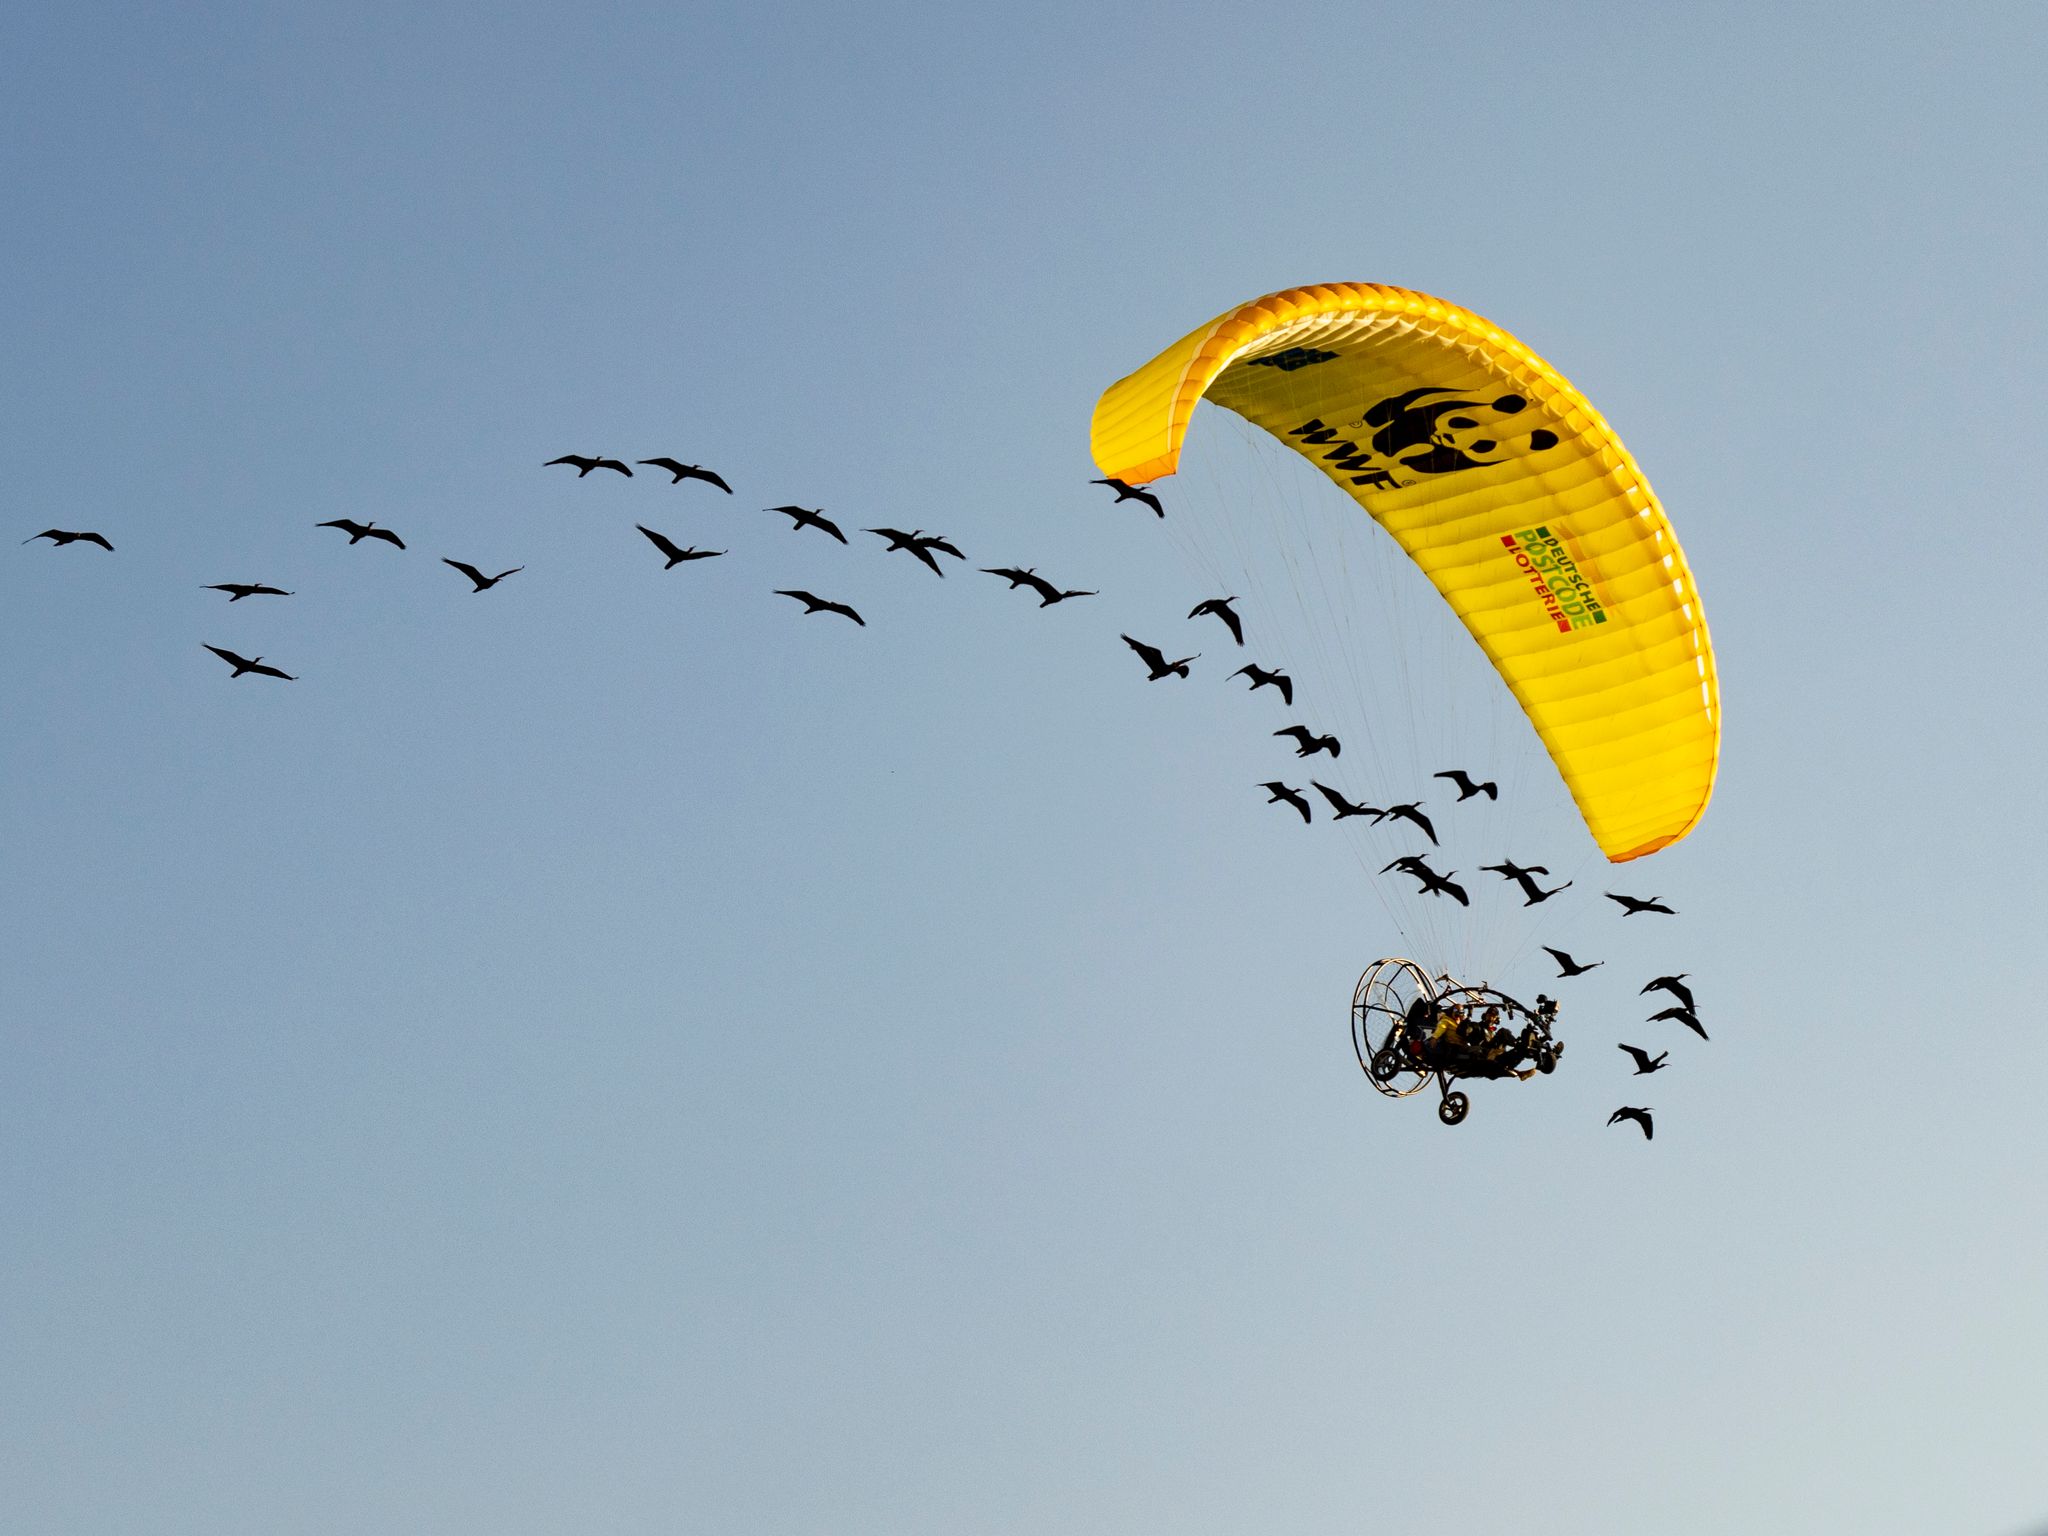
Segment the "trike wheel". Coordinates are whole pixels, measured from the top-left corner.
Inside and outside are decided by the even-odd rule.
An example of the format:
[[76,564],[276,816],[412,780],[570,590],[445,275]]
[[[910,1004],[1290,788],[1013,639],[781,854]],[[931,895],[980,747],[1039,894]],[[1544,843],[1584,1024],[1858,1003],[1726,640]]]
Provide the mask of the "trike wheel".
[[1445,1096],[1439,1105],[1438,1112],[1440,1120],[1447,1125],[1458,1125],[1466,1116],[1469,1109],[1469,1098],[1464,1092],[1454,1091]]

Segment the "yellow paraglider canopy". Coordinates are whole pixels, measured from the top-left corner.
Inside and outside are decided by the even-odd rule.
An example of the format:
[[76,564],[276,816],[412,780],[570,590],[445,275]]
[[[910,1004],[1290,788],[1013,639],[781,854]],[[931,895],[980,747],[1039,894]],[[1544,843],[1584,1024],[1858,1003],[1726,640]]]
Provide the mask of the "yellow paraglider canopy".
[[1578,390],[1519,341],[1470,311],[1419,293],[1380,285],[1336,284],[1286,290],[1245,304],[1202,326],[1104,393],[1094,413],[1091,449],[1102,474],[1138,485],[1174,473],[1195,403],[1206,398],[1243,416],[1313,461],[1394,537],[1465,623],[1534,725],[1603,854],[1616,863],[1647,855],[1685,836],[1704,813],[1715,779],[1719,741],[1718,686],[1700,598],[1671,525],[1626,450]]

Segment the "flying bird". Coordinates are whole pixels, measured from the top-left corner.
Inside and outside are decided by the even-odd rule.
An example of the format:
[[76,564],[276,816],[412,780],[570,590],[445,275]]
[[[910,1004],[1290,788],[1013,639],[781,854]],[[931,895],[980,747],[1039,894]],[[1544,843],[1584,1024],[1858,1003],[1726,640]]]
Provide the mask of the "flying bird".
[[892,528],[873,528],[863,530],[887,539],[889,551],[903,550],[913,554],[941,577],[945,574],[932,554],[934,550],[964,560],[964,555],[943,537],[923,535],[922,530],[914,530],[908,533]]
[[1136,500],[1149,507],[1160,518],[1164,517],[1163,507],[1158,497],[1143,488],[1133,486],[1118,478],[1093,479],[1090,483],[1107,486],[1117,492],[1116,501],[1121,502],[1128,499]]
[[54,547],[61,547],[76,542],[86,542],[95,544],[110,552],[115,548],[102,534],[90,531],[69,531],[52,528],[24,540],[24,544],[39,539],[51,539]]
[[1515,865],[1511,860],[1495,865],[1481,866],[1485,871],[1501,873],[1504,877],[1519,884],[1525,896],[1525,906],[1538,904],[1570,887],[1573,882],[1567,881],[1558,887],[1546,890],[1537,885],[1533,877],[1538,874],[1548,874],[1547,867],[1539,866],[1523,867]]
[[1429,837],[1433,846],[1438,844],[1432,823],[1421,811],[1419,802],[1388,806],[1375,817],[1375,825],[1380,820],[1389,818],[1408,821],[1422,829]]
[[1610,1126],[1625,1120],[1635,1122],[1640,1127],[1646,1140],[1653,1139],[1653,1126],[1650,1108],[1624,1106],[1614,1111],[1607,1123]]
[[1147,664],[1149,670],[1148,681],[1157,681],[1173,674],[1185,679],[1190,676],[1189,663],[1200,656],[1200,652],[1169,664],[1158,649],[1134,639],[1126,634],[1119,637]]
[[1258,786],[1269,789],[1269,803],[1286,803],[1298,811],[1305,824],[1313,821],[1309,804],[1298,791],[1278,781],[1267,781]]
[[664,535],[643,525],[635,524],[636,528],[666,557],[665,571],[678,563],[716,557],[726,554],[726,551],[707,551],[690,548],[679,547]]
[[1464,770],[1452,770],[1432,774],[1435,778],[1450,780],[1460,790],[1459,799],[1460,803],[1482,792],[1490,799],[1498,799],[1498,786],[1492,781],[1474,782]]
[[672,485],[681,483],[685,479],[700,480],[715,486],[730,495],[733,490],[719,474],[701,466],[683,464],[672,458],[660,457],[636,462],[643,465],[665,469],[672,473]]
[[1382,870],[1382,874],[1398,869],[1415,877],[1421,882],[1419,895],[1450,895],[1462,906],[1469,906],[1469,897],[1466,891],[1450,878],[1456,871],[1438,875],[1421,856],[1408,855],[1394,861]]
[[587,476],[592,470],[600,468],[613,470],[627,477],[631,477],[633,471],[622,461],[607,458],[566,455],[547,462],[543,467],[552,467],[558,465],[571,465],[577,467],[579,479]]
[[1205,600],[1194,607],[1187,616],[1191,619],[1205,615],[1212,615],[1222,620],[1230,631],[1237,645],[1241,647],[1244,643],[1241,619],[1229,605],[1238,600],[1235,596]]
[[473,593],[480,593],[495,585],[510,575],[521,571],[524,567],[515,567],[493,576],[486,576],[477,568],[467,563],[443,557],[442,562],[450,566],[469,578],[473,584]]
[[261,657],[245,658],[229,650],[206,643],[203,647],[229,663],[235,668],[231,678],[251,673],[287,680],[297,680],[294,676],[272,666],[264,665]]
[[1291,707],[1293,693],[1291,677],[1276,669],[1270,670],[1249,664],[1235,672],[1231,676],[1248,676],[1251,680],[1251,691],[1268,686],[1274,687],[1281,693],[1284,703]]
[[1452,896],[1461,906],[1469,906],[1469,898],[1464,888],[1454,882],[1450,877],[1455,871],[1445,875],[1438,875],[1431,871],[1416,872],[1423,881],[1421,894]]
[[1635,1061],[1635,1075],[1646,1075],[1654,1073],[1664,1067],[1669,1053],[1666,1051],[1652,1057],[1643,1049],[1624,1043],[1618,1043],[1617,1048],[1623,1050]]
[[980,568],[986,573],[1006,578],[1012,591],[1021,586],[1028,586],[1041,598],[1040,607],[1050,606],[1069,599],[1100,594],[1091,590],[1061,590],[1052,583],[1036,575],[1033,569],[1003,568]]
[[1690,988],[1684,984],[1690,973],[1679,973],[1674,975],[1655,978],[1641,989],[1642,995],[1658,989],[1668,993],[1687,1009],[1695,1008],[1695,1000]]
[[1351,802],[1339,792],[1312,779],[1311,785],[1320,792],[1329,803],[1335,813],[1334,819],[1340,820],[1347,817],[1369,815],[1377,819],[1385,814],[1379,809]]
[[830,535],[843,544],[849,543],[845,535],[836,524],[822,515],[822,509],[805,509],[798,506],[784,505],[763,510],[789,515],[793,521],[793,531],[800,530],[805,527],[814,527]]
[[1288,737],[1297,743],[1297,757],[1305,757],[1324,751],[1333,757],[1341,756],[1341,743],[1332,735],[1314,735],[1305,727],[1297,724],[1272,733],[1275,737]]
[[238,602],[246,597],[257,595],[295,595],[285,590],[261,584],[222,583],[209,585],[205,590],[215,590],[230,593],[230,603]]
[[858,625],[865,627],[864,619],[849,605],[820,598],[806,591],[783,589],[776,589],[777,594],[791,597],[805,604],[807,614],[826,612],[838,614],[850,619]]
[[1678,1022],[1694,1032],[1703,1040],[1711,1039],[1696,1015],[1689,1007],[1673,1007],[1652,1015],[1647,1021],[1652,1022],[1671,1020]]
[[1653,912],[1668,915],[1677,915],[1675,910],[1665,905],[1657,898],[1641,899],[1610,892],[1604,893],[1610,900],[1614,900],[1624,908],[1624,915],[1633,915],[1644,912]]
[[1606,962],[1579,963],[1567,952],[1546,946],[1541,946],[1560,966],[1560,976],[1564,978],[1577,977]]
[[346,518],[342,518],[319,523],[314,526],[338,528],[348,533],[350,545],[354,545],[366,537],[383,540],[402,550],[406,548],[402,540],[391,530],[379,528],[373,523],[358,523]]

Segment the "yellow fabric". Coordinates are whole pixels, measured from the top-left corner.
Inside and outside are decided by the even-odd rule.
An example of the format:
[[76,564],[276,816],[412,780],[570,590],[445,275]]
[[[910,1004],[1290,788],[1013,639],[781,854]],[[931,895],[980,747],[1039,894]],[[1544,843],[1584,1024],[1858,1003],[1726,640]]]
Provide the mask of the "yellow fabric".
[[1604,855],[1616,863],[1646,855],[1683,837],[1702,817],[1714,786],[1719,744],[1719,694],[1706,620],[1677,537],[1634,462],[1583,395],[1527,347],[1476,314],[1419,293],[1380,285],[1338,284],[1286,290],[1248,303],[1201,327],[1104,393],[1093,416],[1092,452],[1101,473],[1139,485],[1174,473],[1193,408],[1204,397],[1242,415],[1311,459],[1395,538],[1465,623],[1530,718]]

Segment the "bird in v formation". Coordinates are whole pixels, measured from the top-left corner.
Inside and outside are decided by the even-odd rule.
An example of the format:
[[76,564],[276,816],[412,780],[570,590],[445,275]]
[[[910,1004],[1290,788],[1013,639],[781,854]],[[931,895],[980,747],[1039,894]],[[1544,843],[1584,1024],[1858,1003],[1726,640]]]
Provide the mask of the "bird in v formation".
[[635,524],[636,528],[666,557],[664,570],[671,569],[679,563],[723,556],[728,551],[711,551],[679,546],[664,535],[643,525]]
[[209,585],[203,589],[225,592],[231,594],[229,600],[231,604],[247,597],[259,595],[296,595],[286,590],[263,584],[221,583]]
[[469,578],[473,585],[473,593],[480,593],[496,585],[510,575],[522,571],[524,567],[515,567],[497,574],[488,576],[475,566],[464,562],[443,557],[442,562]]
[[1238,601],[1235,596],[1208,599],[1198,604],[1188,613],[1189,620],[1209,614],[1220,619],[1229,630],[1236,644],[1240,647],[1244,646],[1243,630],[1241,618],[1230,605]]
[[1200,652],[1170,663],[1166,660],[1162,651],[1125,634],[1120,637],[1145,663],[1148,668],[1148,681],[1157,681],[1174,674],[1185,680],[1190,676],[1189,665],[1194,659],[1199,659]]
[[50,539],[54,547],[60,548],[73,543],[81,542],[95,544],[109,552],[113,552],[114,547],[103,534],[91,531],[73,531],[51,528],[22,541],[25,545],[38,539]]
[[238,678],[246,674],[255,674],[287,680],[297,680],[295,676],[263,662],[263,657],[245,658],[230,650],[206,643],[203,647],[226,661],[234,668],[231,678]]
[[986,573],[1005,578],[1009,583],[1009,589],[1013,591],[1021,587],[1028,587],[1040,597],[1040,607],[1051,606],[1066,600],[1099,594],[1092,590],[1062,590],[1053,583],[1037,576],[1033,568],[980,568]]
[[729,495],[733,494],[730,485],[717,473],[702,466],[685,464],[669,456],[636,461],[640,465],[660,468],[672,472],[672,485],[679,484],[687,479],[699,480],[714,486]]
[[1165,516],[1163,506],[1157,496],[1142,487],[1132,485],[1116,477],[1095,479],[1091,483],[1105,486],[1117,492],[1116,501],[1135,500],[1148,507],[1161,519]]
[[349,542],[352,547],[366,538],[381,540],[389,543],[402,550],[406,548],[402,539],[393,531],[378,527],[374,522],[360,523],[347,518],[339,518],[315,524],[316,526],[337,528],[349,534]]

